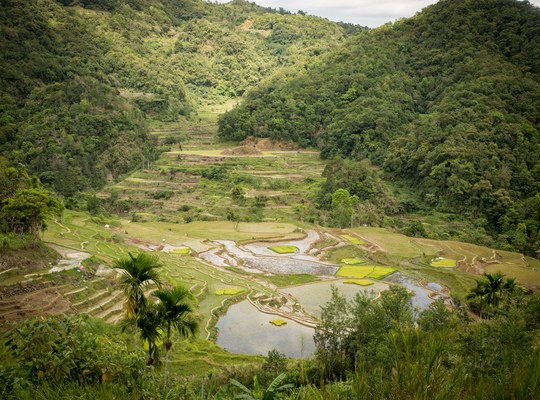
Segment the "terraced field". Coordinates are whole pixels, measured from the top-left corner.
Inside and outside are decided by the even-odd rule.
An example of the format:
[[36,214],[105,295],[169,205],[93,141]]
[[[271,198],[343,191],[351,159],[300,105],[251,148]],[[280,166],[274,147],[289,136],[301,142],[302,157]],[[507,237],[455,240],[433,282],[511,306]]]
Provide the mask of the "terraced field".
[[[325,165],[314,151],[298,150],[289,145],[265,141],[248,143],[240,146],[236,143],[220,143],[215,140],[216,122],[220,110],[211,110],[200,114],[200,119],[174,124],[163,124],[153,128],[153,134],[169,148],[161,157],[130,176],[107,187],[98,196],[105,199],[115,196],[117,204],[121,204],[132,219],[144,221],[166,220],[172,222],[181,222],[195,220],[215,220],[236,219],[238,215],[252,217],[256,222],[266,219],[302,219],[302,210],[306,201],[322,181],[321,174]],[[231,198],[231,189],[239,187],[240,196]]]
[[[245,300],[242,304],[252,313],[265,315],[260,321],[285,320],[288,327],[299,326],[303,332],[316,326],[320,306],[329,298],[332,285],[338,285],[350,298],[360,291],[381,291],[396,283],[406,286],[414,293],[416,304],[424,308],[435,298],[463,297],[467,290],[475,284],[474,279],[485,271],[502,271],[533,290],[540,288],[540,262],[520,255],[463,243],[412,238],[379,228],[325,229],[302,222],[302,213],[320,182],[324,164],[314,152],[289,149],[284,144],[250,142],[243,145],[218,143],[215,139],[215,120],[219,109],[201,115],[200,121],[154,126],[154,134],[171,148],[153,163],[103,190],[98,196],[122,209],[121,217],[96,218],[82,212],[66,211],[60,220],[51,221],[43,239],[61,253],[62,261],[46,270],[32,271],[17,268],[0,272],[0,317],[4,320],[15,320],[41,314],[87,313],[113,324],[123,319],[123,298],[115,271],[109,268],[116,259],[141,251],[157,253],[163,264],[161,274],[167,285],[183,284],[198,298],[200,318],[200,340],[183,344],[186,353],[174,355],[171,364],[180,371],[185,368],[205,371],[225,363],[243,363],[253,359],[227,353],[205,340],[217,338],[216,323],[230,305]],[[305,354],[297,348],[291,350],[291,354]],[[252,329],[268,329],[265,323]],[[150,287],[146,293],[149,297],[156,287]],[[255,222],[237,222],[240,217]]]

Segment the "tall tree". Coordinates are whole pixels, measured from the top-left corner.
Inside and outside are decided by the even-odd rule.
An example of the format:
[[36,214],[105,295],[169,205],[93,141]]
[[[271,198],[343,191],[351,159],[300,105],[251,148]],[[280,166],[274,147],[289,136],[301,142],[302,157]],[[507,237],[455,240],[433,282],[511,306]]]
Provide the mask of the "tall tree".
[[157,256],[152,256],[142,252],[135,256],[130,253],[128,258],[119,259],[114,262],[113,267],[122,270],[122,275],[120,280],[120,284],[123,289],[125,297],[125,305],[126,317],[129,319],[133,318],[135,323],[136,332],[138,328],[138,319],[139,313],[147,307],[147,300],[144,291],[152,284],[161,285],[161,281],[156,269],[161,267],[162,265]]
[[194,305],[195,299],[191,292],[183,286],[178,286],[170,290],[159,290],[154,294],[159,300],[157,307],[157,313],[160,325],[165,330],[165,338],[163,342],[163,346],[166,352],[165,361],[165,369],[164,386],[167,387],[169,352],[172,346],[171,333],[173,329],[177,331],[181,337],[190,337],[195,335],[198,329],[198,322],[195,313]]

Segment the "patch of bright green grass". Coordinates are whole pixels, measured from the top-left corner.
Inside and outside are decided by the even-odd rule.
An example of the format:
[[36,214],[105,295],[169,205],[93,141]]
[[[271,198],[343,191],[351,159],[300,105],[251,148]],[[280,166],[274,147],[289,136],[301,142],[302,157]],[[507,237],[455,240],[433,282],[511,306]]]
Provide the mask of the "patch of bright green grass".
[[361,264],[365,262],[365,260],[358,258],[345,258],[341,260],[342,263],[348,265],[356,265]]
[[191,251],[192,250],[188,247],[185,247],[181,248],[175,248],[170,251],[170,253],[174,254],[183,255],[189,255]]
[[283,319],[277,319],[273,320],[270,320],[269,322],[274,325],[279,327],[287,324],[287,321]]
[[216,295],[234,295],[239,294],[245,291],[245,289],[241,288],[226,288],[224,289],[217,289],[215,292]]
[[381,279],[391,274],[397,270],[390,267],[376,266],[343,266],[337,271],[336,276],[339,276],[353,278],[368,278]]
[[267,247],[271,250],[279,254],[297,253],[299,250],[296,246],[286,245],[281,245],[279,246],[275,246]]
[[436,259],[432,260],[431,265],[431,266],[440,267],[455,267],[456,265],[456,260],[440,258],[438,259]]
[[273,275],[264,277],[273,284],[278,287],[283,287],[304,284],[313,282],[318,281],[318,278],[312,275],[308,274],[298,274],[294,275]]
[[364,243],[365,242],[356,237],[350,235],[344,234],[340,236],[341,237],[356,245],[363,245]]
[[348,280],[344,280],[343,283],[348,284],[353,284],[362,286],[366,286],[373,285],[374,283],[373,281],[364,279],[346,279]]

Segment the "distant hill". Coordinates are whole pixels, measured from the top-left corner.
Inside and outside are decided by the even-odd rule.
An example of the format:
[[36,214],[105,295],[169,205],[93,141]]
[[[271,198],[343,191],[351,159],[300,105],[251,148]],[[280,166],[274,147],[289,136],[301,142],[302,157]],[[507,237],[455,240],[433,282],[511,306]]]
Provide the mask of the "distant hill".
[[[530,253],[539,248],[540,202],[540,10],[527,3],[510,0],[443,0],[413,17],[370,31],[359,33],[321,58],[305,65],[303,69],[289,70],[250,92],[245,101],[220,119],[221,138],[240,140],[250,135],[295,141],[305,146],[317,146],[326,158],[338,156],[359,160],[367,158],[384,172],[386,179],[412,188],[420,203],[407,205],[414,210],[423,209],[462,213],[497,235],[498,245]],[[355,192],[354,174],[340,184]]]
[[262,8],[245,1],[233,1],[223,6],[195,0],[5,0],[0,9],[0,140],[0,153],[15,163],[22,163],[45,184],[67,197],[82,190],[100,187],[106,180],[127,172],[156,157],[155,144],[148,134],[147,119],[176,120],[182,115],[189,116],[200,103],[219,102],[238,96],[280,68],[292,65],[314,55],[322,54],[358,28],[314,17],[290,14]]

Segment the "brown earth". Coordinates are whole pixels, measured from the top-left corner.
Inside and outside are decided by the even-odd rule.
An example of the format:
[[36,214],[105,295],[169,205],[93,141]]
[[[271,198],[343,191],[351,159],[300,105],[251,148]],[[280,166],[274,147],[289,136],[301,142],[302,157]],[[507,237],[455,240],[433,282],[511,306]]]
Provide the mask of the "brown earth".
[[262,155],[261,151],[260,151],[254,147],[250,146],[242,146],[230,149],[226,149],[221,152],[222,155]]
[[44,282],[41,283],[13,286],[0,290],[0,327],[5,327],[7,321],[17,321],[43,315],[56,315],[74,312],[73,311],[71,304],[58,290],[58,289],[50,284]]
[[48,247],[37,247],[21,250],[6,250],[4,249],[0,250],[0,271],[4,271],[13,268],[17,268],[30,271],[31,270],[45,269],[50,267],[49,263],[55,264],[60,259],[60,255],[52,249]]
[[296,144],[291,142],[275,141],[271,139],[267,138],[263,138],[247,137],[242,143],[242,147],[252,147],[260,151],[269,151],[273,150],[284,151],[291,151],[298,150],[301,148]]

